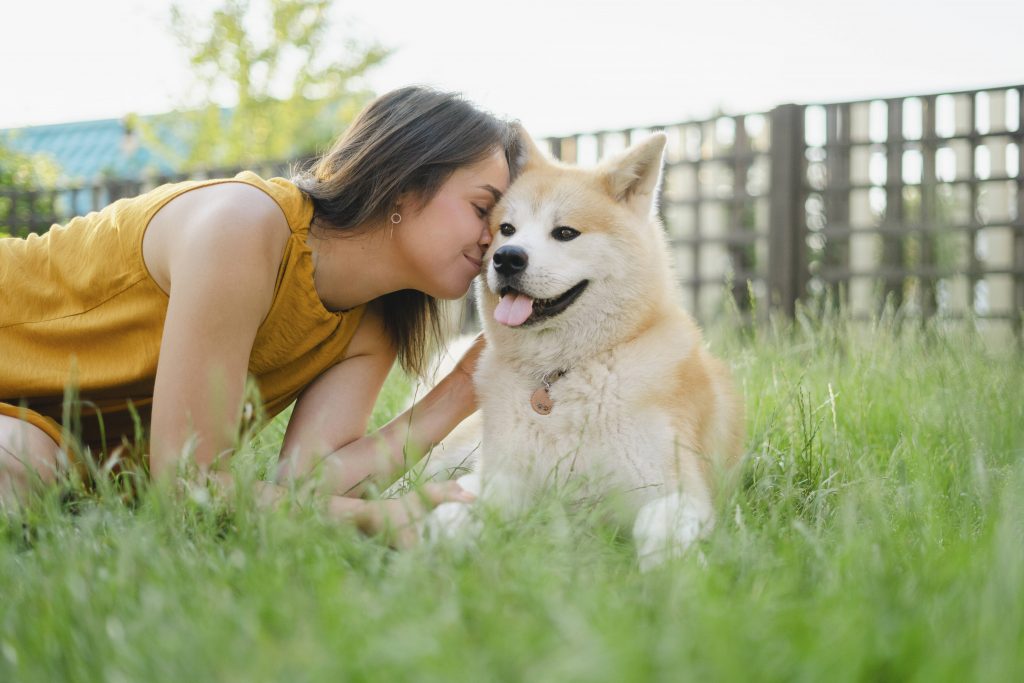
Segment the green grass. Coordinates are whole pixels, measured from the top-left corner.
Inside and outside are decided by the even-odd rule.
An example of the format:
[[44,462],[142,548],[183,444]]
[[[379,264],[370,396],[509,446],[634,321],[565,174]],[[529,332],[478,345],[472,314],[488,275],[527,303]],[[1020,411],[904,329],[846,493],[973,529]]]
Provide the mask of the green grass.
[[[260,512],[244,500],[174,500],[151,489],[130,507],[108,492],[79,502],[73,513],[54,494],[35,502],[19,517],[0,518],[0,681],[529,680],[1011,681],[1024,679],[1024,366],[1019,348],[992,349],[976,334],[884,324],[863,327],[834,319],[734,333],[716,329],[713,347],[733,365],[747,400],[749,434],[740,487],[720,504],[720,525],[702,548],[707,566],[689,557],[648,575],[637,571],[628,537],[595,519],[595,510],[565,510],[556,499],[546,499],[526,521],[488,526],[477,550],[464,555],[442,545],[397,553],[325,520],[313,509]],[[254,444],[249,462],[265,467],[282,432],[275,423]],[[405,385],[392,380],[374,419],[379,423],[397,409]]]

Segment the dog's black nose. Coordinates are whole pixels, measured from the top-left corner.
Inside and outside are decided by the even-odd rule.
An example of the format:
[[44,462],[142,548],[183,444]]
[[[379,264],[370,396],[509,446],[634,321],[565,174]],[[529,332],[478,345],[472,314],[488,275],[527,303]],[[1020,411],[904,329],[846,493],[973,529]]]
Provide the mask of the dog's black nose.
[[494,252],[492,259],[496,271],[500,274],[506,276],[514,275],[524,270],[528,263],[528,256],[526,251],[520,247],[509,245],[505,245]]

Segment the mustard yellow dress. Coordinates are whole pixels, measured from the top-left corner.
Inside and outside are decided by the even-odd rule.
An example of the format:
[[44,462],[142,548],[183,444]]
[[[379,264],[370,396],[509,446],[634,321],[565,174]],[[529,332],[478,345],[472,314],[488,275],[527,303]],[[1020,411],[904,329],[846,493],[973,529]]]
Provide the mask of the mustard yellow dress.
[[168,298],[146,270],[142,255],[142,238],[153,215],[171,199],[198,187],[237,181],[261,189],[279,204],[291,230],[278,271],[270,312],[257,333],[247,369],[260,391],[268,418],[282,411],[316,377],[341,360],[361,318],[364,305],[342,313],[326,310],[313,286],[313,265],[306,239],[313,212],[312,201],[291,182],[282,178],[263,179],[248,171],[231,178],[165,184],[137,197],[118,200],[104,209],[51,228],[46,234],[0,239],[0,414],[19,417],[39,427],[59,443],[63,443],[61,423],[65,389],[72,382],[77,388],[82,418],[80,440],[96,454],[116,447],[124,436],[133,437],[135,428],[129,405],[134,406],[145,429],[149,427],[153,389]]

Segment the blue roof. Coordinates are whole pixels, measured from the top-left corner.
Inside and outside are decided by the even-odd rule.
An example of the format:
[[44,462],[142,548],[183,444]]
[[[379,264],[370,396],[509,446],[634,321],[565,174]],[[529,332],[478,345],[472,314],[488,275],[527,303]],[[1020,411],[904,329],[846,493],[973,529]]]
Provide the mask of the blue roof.
[[0,143],[11,150],[27,154],[41,154],[52,158],[61,168],[64,181],[90,181],[102,176],[120,178],[137,178],[146,174],[171,174],[179,171],[179,160],[187,155],[181,142],[171,132],[167,114],[153,117],[136,117],[150,124],[161,144],[169,149],[170,153],[155,149],[144,140],[137,130],[132,130],[131,118],[86,121],[8,129],[0,129]]

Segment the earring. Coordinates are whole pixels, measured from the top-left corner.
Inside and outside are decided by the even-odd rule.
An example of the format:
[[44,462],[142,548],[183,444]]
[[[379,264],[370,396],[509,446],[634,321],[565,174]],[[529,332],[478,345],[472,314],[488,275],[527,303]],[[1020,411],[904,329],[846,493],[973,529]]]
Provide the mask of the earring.
[[402,222],[402,217],[399,212],[395,212],[390,216],[390,220],[392,224],[398,224]]

